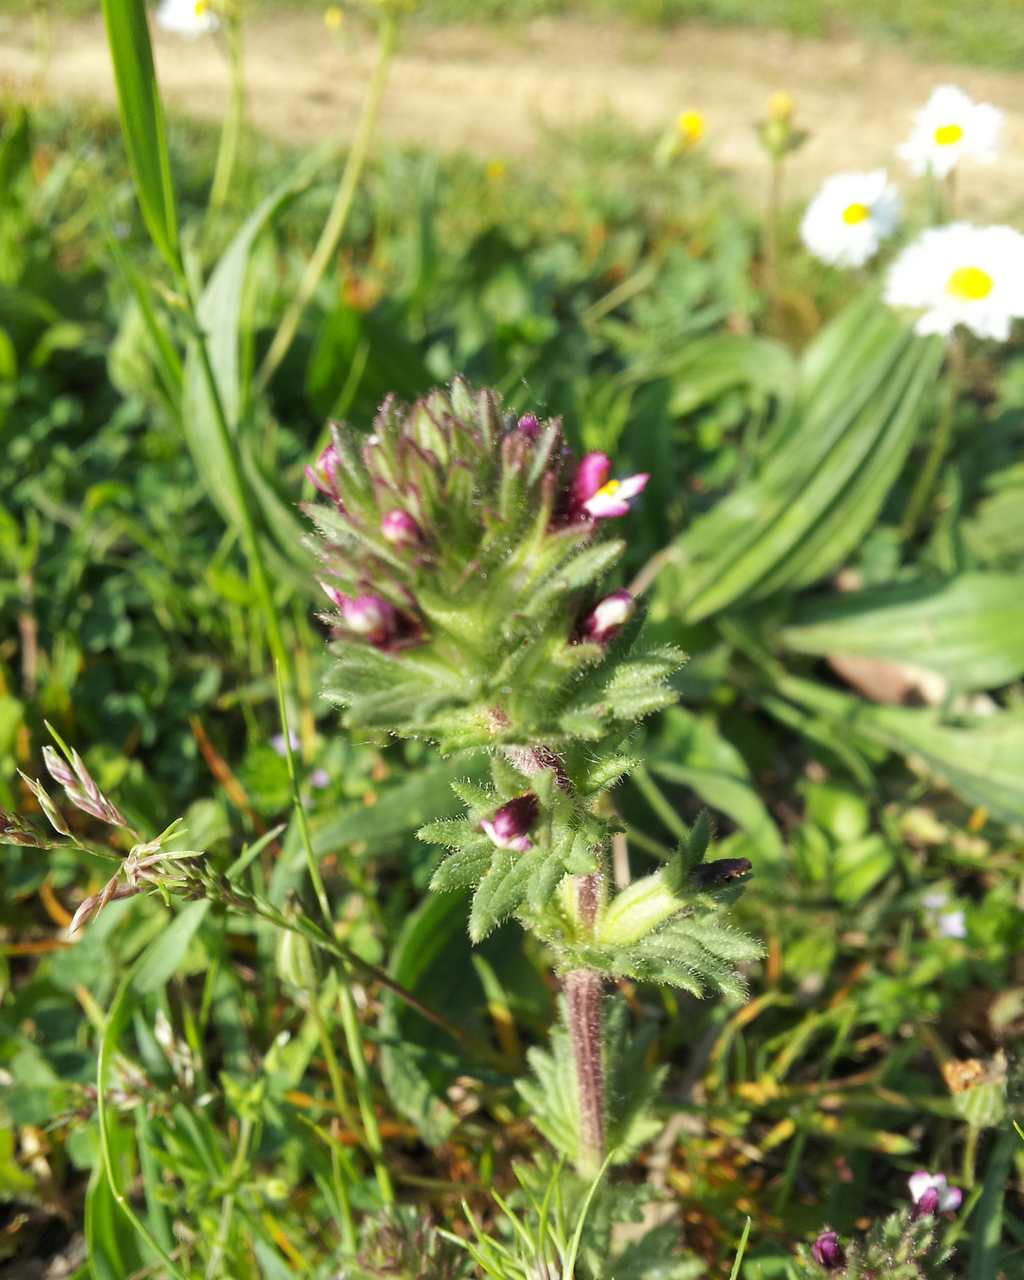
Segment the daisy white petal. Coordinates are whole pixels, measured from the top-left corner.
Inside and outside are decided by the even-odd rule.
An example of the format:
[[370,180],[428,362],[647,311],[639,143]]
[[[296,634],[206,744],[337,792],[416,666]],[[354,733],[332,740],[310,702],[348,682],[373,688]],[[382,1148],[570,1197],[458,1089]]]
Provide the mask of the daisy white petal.
[[900,148],[900,153],[915,174],[922,175],[929,172],[940,178],[950,173],[962,159],[972,159],[984,163],[990,163],[997,154],[1003,123],[1003,113],[989,103],[976,103],[957,86],[941,85],[936,88],[926,104],[917,112],[910,137]]
[[876,254],[883,240],[892,234],[899,223],[901,202],[898,192],[889,181],[885,169],[870,172],[838,174],[827,180],[807,209],[801,224],[801,236],[807,249],[822,261],[841,267],[860,267]]
[[889,271],[884,298],[891,306],[912,308],[921,312],[916,325],[917,333],[948,335],[960,324],[981,338],[1007,341],[1013,319],[1024,316],[1024,235],[1007,226],[978,227],[961,222],[927,230],[900,254]]

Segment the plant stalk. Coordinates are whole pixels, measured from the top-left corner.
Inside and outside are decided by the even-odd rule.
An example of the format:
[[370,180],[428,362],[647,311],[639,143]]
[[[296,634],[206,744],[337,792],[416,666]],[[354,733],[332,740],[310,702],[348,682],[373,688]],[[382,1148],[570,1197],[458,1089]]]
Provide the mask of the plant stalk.
[[602,1023],[602,979],[595,971],[579,969],[565,974],[564,987],[568,1004],[569,1029],[577,1083],[580,1123],[580,1142],[576,1167],[581,1177],[588,1179],[595,1177],[603,1162],[605,1147],[605,1092]]
[[377,61],[362,112],[336,195],[313,254],[292,300],[281,321],[261,365],[256,381],[258,390],[264,390],[292,345],[303,313],[325,272],[340,242],[367,157],[378,118],[390,64],[395,49],[397,26],[395,18],[386,12],[381,21]]
[[221,134],[209,201],[209,208],[213,211],[220,209],[227,200],[236,165],[245,112],[245,89],[242,26],[240,18],[236,15],[227,23],[226,36],[230,74],[230,94],[227,112]]
[[[577,1170],[584,1179],[591,1180],[597,1176],[604,1162],[606,1141],[605,1122],[605,1086],[601,975],[591,970],[577,969],[565,974],[564,987],[567,1001],[569,1030],[576,1076],[580,1126],[580,1142],[577,1157]],[[576,877],[577,908],[581,925],[588,930],[594,925],[600,895],[600,873]]]

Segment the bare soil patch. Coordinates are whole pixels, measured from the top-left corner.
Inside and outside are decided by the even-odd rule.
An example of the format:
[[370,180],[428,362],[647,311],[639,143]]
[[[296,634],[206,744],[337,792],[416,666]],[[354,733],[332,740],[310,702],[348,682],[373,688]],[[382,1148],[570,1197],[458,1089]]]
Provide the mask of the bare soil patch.
[[[511,30],[469,26],[407,33],[394,67],[382,118],[383,131],[395,140],[471,150],[486,157],[529,157],[546,127],[577,124],[609,111],[640,127],[661,128],[684,106],[696,106],[708,115],[708,144],[719,162],[746,180],[757,181],[764,168],[751,128],[770,92],[784,88],[796,98],[800,118],[814,135],[791,165],[792,191],[806,191],[827,174],[843,168],[901,167],[894,148],[908,130],[912,113],[936,83],[951,80],[1007,112],[1006,153],[996,166],[973,169],[963,180],[965,208],[999,214],[1020,203],[1024,185],[1024,77],[985,70],[917,63],[896,49],[879,49],[854,40],[810,41],[750,28],[725,29],[693,24],[671,32],[570,19],[543,19]],[[344,49],[325,31],[318,12],[284,12],[260,15],[247,28],[247,61],[252,121],[260,128],[287,141],[312,141],[342,135],[354,121],[372,67],[373,46],[359,41]],[[0,29],[0,85],[23,95],[39,90],[54,97],[112,103],[114,90],[101,22],[86,19],[53,24],[51,48],[41,72],[31,21],[8,20]],[[170,106],[198,118],[219,117],[227,89],[226,65],[215,39],[189,42],[157,32],[156,43],[160,81]]]

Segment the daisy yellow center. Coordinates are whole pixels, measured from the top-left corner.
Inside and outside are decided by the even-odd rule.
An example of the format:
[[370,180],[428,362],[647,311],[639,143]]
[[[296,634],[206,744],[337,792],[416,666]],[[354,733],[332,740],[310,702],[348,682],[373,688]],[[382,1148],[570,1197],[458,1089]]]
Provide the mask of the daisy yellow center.
[[973,266],[959,267],[951,273],[946,285],[946,292],[955,298],[966,301],[979,301],[990,295],[994,286],[993,278],[983,269]]
[[618,490],[621,486],[621,482],[616,479],[612,479],[600,488],[595,496],[605,498],[612,497]]
[[844,210],[842,215],[843,221],[849,225],[856,225],[868,219],[870,215],[870,211],[867,205],[860,202],[855,202],[848,205]]
[[201,18],[205,16],[209,8],[209,0],[195,0],[194,7],[194,13],[196,18]]
[[344,18],[343,11],[339,6],[331,5],[324,10],[324,22],[326,27],[331,30],[337,30],[342,26]]
[[961,125],[957,124],[947,124],[935,128],[934,137],[936,143],[942,146],[952,145],[960,141],[963,136],[963,129]]

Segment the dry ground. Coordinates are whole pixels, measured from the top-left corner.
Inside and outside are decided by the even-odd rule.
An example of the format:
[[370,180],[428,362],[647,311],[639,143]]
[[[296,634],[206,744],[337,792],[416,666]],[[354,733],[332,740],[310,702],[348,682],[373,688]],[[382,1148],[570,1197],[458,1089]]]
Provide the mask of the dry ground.
[[[642,127],[661,127],[683,106],[696,106],[707,112],[710,145],[720,162],[743,177],[761,173],[762,163],[750,128],[769,92],[783,87],[793,94],[813,138],[791,167],[795,189],[805,189],[836,169],[889,164],[901,168],[893,150],[908,128],[913,111],[938,81],[951,80],[1005,109],[1008,119],[1005,157],[996,166],[964,175],[965,204],[997,214],[1024,202],[1024,77],[975,69],[919,64],[895,49],[874,48],[853,40],[814,42],[765,31],[689,25],[669,33],[618,23],[546,18],[512,30],[465,27],[407,33],[395,65],[383,113],[383,130],[394,139],[472,150],[488,157],[528,157],[546,124],[566,125],[609,110]],[[247,28],[247,61],[252,117],[258,126],[281,138],[296,141],[336,136],[351,126],[373,62],[369,43],[331,38],[315,11],[266,13]],[[46,63],[40,59],[31,21],[7,19],[0,27],[0,88],[28,94],[39,88],[53,97],[113,102],[113,85],[100,21],[88,19],[53,24]],[[157,33],[157,58],[162,86],[170,105],[197,117],[218,117],[225,99],[225,66],[217,40],[208,38],[192,43]]]

